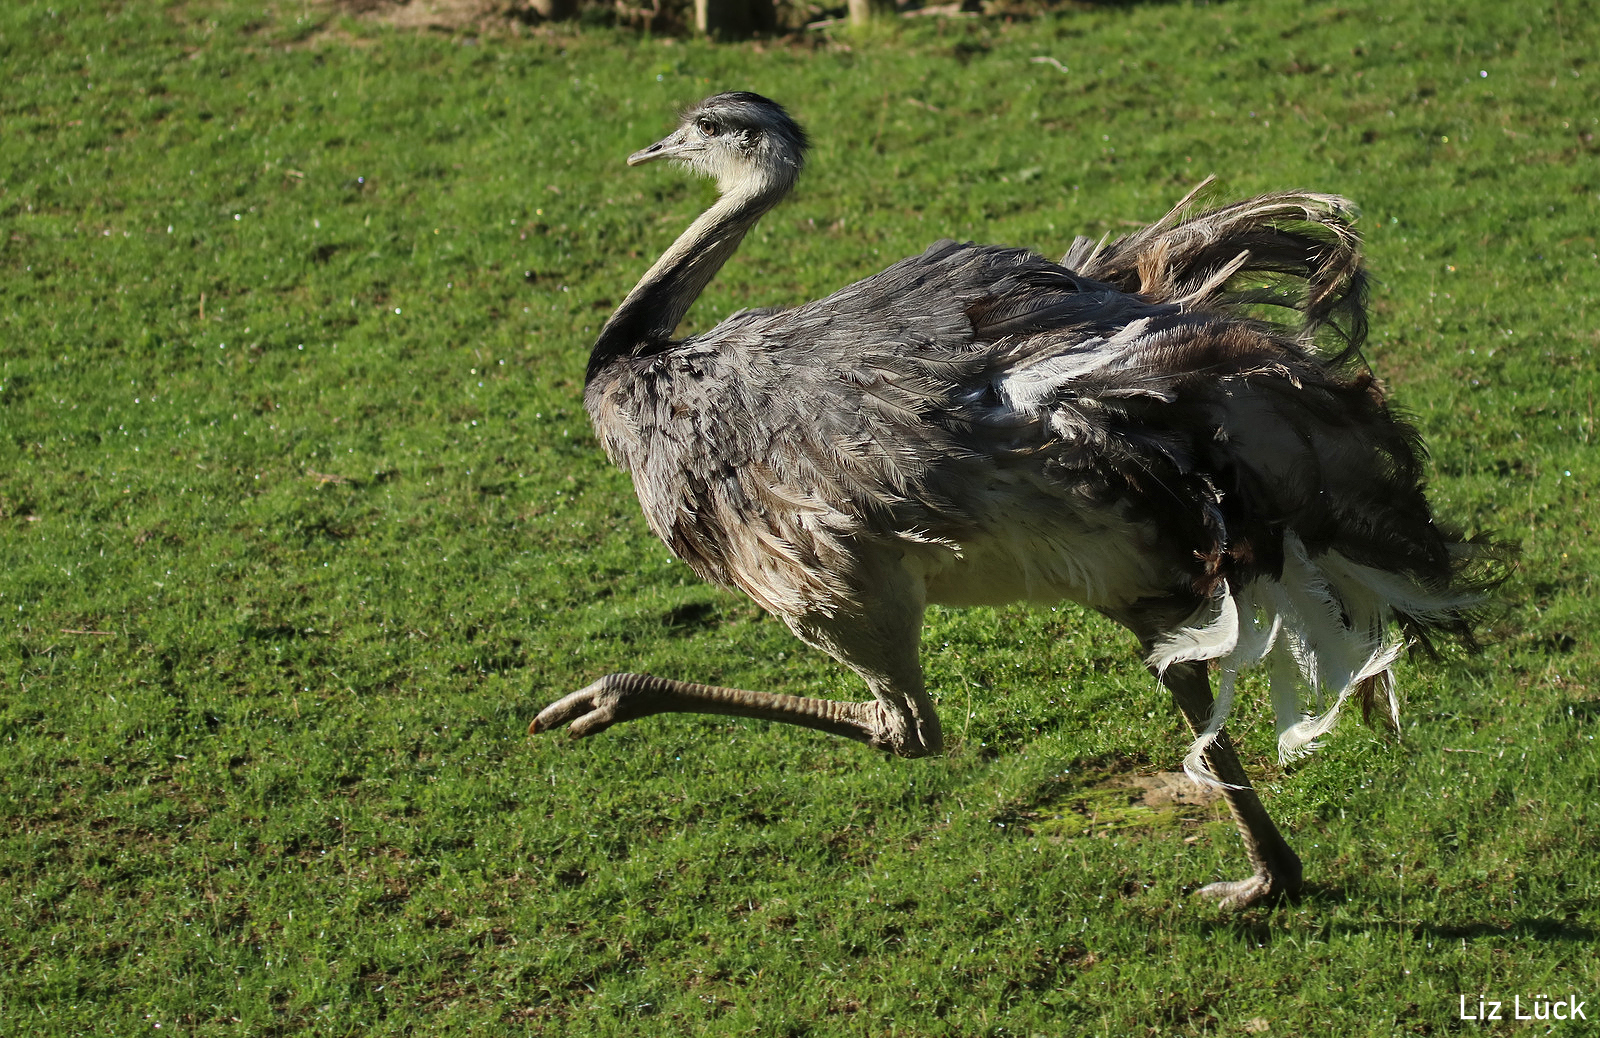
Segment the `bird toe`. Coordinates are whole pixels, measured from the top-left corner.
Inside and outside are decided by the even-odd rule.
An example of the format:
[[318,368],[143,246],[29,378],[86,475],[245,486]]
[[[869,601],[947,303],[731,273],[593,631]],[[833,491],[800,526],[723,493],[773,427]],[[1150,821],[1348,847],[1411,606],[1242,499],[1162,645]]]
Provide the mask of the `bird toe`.
[[1220,910],[1229,912],[1236,911],[1276,898],[1294,894],[1286,881],[1268,872],[1262,872],[1243,880],[1214,882],[1201,888],[1195,893],[1200,897],[1216,901]]
[[591,724],[585,726],[583,731],[578,730],[579,724],[587,720],[587,716],[597,712],[596,696],[598,682],[566,696],[542,709],[530,723],[528,730],[530,735],[551,730],[572,723],[574,736],[585,734],[598,729]]

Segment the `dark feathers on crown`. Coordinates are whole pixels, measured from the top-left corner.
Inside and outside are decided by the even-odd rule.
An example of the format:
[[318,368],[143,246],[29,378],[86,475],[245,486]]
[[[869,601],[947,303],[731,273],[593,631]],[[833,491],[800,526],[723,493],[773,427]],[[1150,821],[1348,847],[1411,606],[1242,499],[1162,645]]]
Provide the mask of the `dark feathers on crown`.
[[804,131],[780,104],[762,95],[747,91],[731,91],[708,97],[685,110],[681,120],[707,119],[728,131],[754,131],[779,138],[795,155],[800,156],[809,148],[809,141]]

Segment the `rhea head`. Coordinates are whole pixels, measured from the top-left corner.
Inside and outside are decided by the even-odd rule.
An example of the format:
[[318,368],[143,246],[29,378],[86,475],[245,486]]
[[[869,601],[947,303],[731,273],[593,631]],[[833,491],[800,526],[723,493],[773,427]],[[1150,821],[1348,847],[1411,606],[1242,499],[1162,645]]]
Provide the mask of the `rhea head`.
[[630,167],[659,159],[674,159],[693,172],[715,179],[723,195],[783,195],[791,188],[803,164],[807,140],[804,132],[778,103],[758,94],[740,91],[717,94],[698,103],[685,111],[676,130],[664,139],[629,156]]

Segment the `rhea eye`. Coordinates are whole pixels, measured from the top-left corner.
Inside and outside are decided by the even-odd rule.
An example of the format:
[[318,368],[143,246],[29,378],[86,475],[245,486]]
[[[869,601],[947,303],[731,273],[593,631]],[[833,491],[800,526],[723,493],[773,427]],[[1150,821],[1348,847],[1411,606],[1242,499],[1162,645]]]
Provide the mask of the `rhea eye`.
[[708,119],[702,119],[698,122],[697,127],[702,134],[707,137],[713,137],[717,136],[719,131],[716,125]]

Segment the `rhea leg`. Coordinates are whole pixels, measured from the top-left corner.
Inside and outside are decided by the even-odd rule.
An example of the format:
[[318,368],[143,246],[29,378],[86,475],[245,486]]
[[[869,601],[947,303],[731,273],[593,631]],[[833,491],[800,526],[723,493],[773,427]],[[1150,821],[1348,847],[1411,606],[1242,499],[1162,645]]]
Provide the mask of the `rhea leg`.
[[[1224,910],[1242,908],[1274,896],[1297,894],[1302,885],[1302,865],[1269,816],[1247,777],[1225,728],[1205,752],[1206,763],[1228,787],[1223,793],[1244,841],[1246,852],[1256,873],[1245,880],[1211,883],[1199,891],[1200,895],[1217,899]],[[1169,666],[1163,679],[1191,730],[1199,735],[1210,722],[1213,701],[1205,662],[1187,662]]]
[[620,722],[659,713],[682,712],[751,717],[812,728],[859,741],[902,757],[922,757],[942,751],[942,734],[936,712],[926,692],[918,653],[923,605],[922,586],[897,568],[875,574],[873,604],[788,620],[795,633],[859,673],[875,697],[867,702],[836,701],[693,683],[640,674],[610,674],[544,708],[528,727],[531,734],[567,725],[574,737],[592,735]]
[[[1302,883],[1302,864],[1267,814],[1244,771],[1225,727],[1203,754],[1210,770],[1228,786],[1223,791],[1255,873],[1244,880],[1209,884],[1198,893],[1218,900],[1224,909],[1239,909],[1272,897],[1298,893]],[[1185,597],[1146,599],[1125,610],[1105,611],[1107,615],[1136,633],[1146,658],[1165,636],[1181,627],[1187,617],[1192,616],[1197,603]],[[1214,703],[1206,661],[1189,661],[1171,664],[1161,676],[1191,731],[1198,735],[1209,726]]]
[[939,753],[942,745],[937,718],[930,709],[924,718],[897,697],[883,697],[867,702],[838,701],[694,683],[641,674],[612,673],[544,708],[529,725],[530,735],[569,724],[572,737],[590,736],[620,722],[659,713],[699,713],[749,717],[808,727],[859,741],[901,756],[916,757]]

